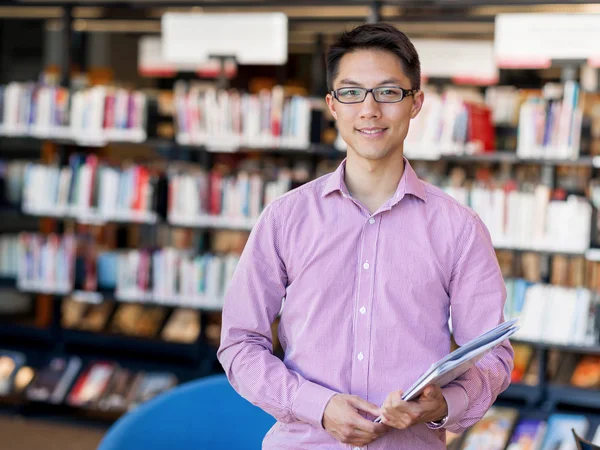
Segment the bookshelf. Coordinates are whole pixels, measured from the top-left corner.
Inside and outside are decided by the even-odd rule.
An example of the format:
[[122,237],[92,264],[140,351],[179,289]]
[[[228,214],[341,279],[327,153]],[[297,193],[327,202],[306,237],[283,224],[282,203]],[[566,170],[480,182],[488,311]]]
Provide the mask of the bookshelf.
[[[35,293],[43,293],[46,313],[51,312],[51,319],[45,328],[29,325],[13,324],[0,326],[0,347],[10,346],[17,340],[28,345],[21,346],[34,365],[41,368],[51,356],[79,356],[83,367],[96,360],[111,360],[133,370],[167,371],[176,375],[180,382],[209,374],[219,370],[215,352],[214,328],[206,328],[219,322],[219,298],[197,298],[191,303],[189,297],[178,294],[160,295],[143,291],[118,292],[116,288],[87,291],[70,287],[59,292],[53,289],[45,290],[33,285],[17,285],[15,278],[0,278],[0,287]],[[102,160],[108,147],[157,150],[168,164],[176,164],[182,160],[209,170],[227,158],[278,158],[289,169],[292,161],[309,161],[311,179],[318,174],[317,164],[322,161],[337,162],[345,155],[332,143],[322,143],[306,132],[301,138],[279,140],[257,136],[256,128],[251,139],[241,139],[241,132],[229,140],[228,132],[208,133],[200,139],[181,133],[171,138],[157,136],[138,126],[132,131],[125,129],[105,133],[96,131],[87,136],[82,133],[83,126],[77,125],[75,133],[43,123],[30,131],[25,128],[0,128],[1,141],[20,146],[45,146],[44,166],[68,167],[68,157],[75,152],[96,155]],[[208,240],[218,231],[250,232],[257,218],[207,214],[168,214],[168,207],[150,208],[140,213],[129,211],[100,213],[92,208],[61,207],[32,207],[22,204],[3,207],[23,217],[31,216],[43,218],[44,233],[52,232],[63,233],[66,228],[83,226],[92,228],[116,226],[120,229],[154,229],[165,226],[195,232]],[[101,331],[92,331],[65,327],[61,322],[63,306],[72,300],[92,306],[109,302],[114,306],[108,321],[115,317],[117,308],[129,305],[158,306],[166,310],[163,327],[178,310],[188,308],[197,311],[202,330],[192,343],[168,342],[158,336],[151,338]],[[600,404],[596,390],[554,384],[546,374],[549,352],[555,352],[600,355],[600,347],[514,340],[512,342],[528,345],[537,351],[539,381],[534,386],[515,381],[500,398],[501,403],[520,406],[525,411],[541,409],[546,416],[564,407],[589,409]],[[427,164],[443,163],[448,167],[460,166],[469,170],[492,166],[537,166],[552,173],[552,185],[560,167],[587,168],[595,177],[595,169],[600,167],[600,157],[585,154],[570,158],[544,157],[523,157],[515,150],[497,150],[479,154],[437,154],[428,158],[415,153],[408,157],[412,161]],[[28,402],[25,408],[32,412],[93,418],[112,421],[121,416],[62,405],[48,405],[41,402]],[[584,256],[589,261],[600,261],[600,249],[570,251],[497,245],[497,250],[518,253],[534,253],[543,258]],[[495,127],[497,134],[516,135],[516,126],[501,124]],[[465,147],[451,147],[464,153]],[[425,151],[423,155],[433,155],[433,151]],[[322,118],[310,116],[316,122]],[[322,136],[322,130],[317,130],[317,135]]]

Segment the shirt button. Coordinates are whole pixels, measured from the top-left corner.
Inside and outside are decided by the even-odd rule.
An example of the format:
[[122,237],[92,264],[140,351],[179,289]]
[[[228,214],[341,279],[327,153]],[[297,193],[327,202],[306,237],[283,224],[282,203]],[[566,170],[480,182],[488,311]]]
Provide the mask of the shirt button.
[[370,268],[368,267],[370,267],[368,262],[366,262],[363,264],[363,268],[366,270]]
[[366,309],[363,305],[363,308],[362,306],[360,310],[359,310],[361,314],[365,314],[366,313]]
[[375,223],[375,219],[374,218],[370,218],[369,221],[370,224],[374,224]]
[[359,362],[360,360],[361,362],[364,358],[364,356],[361,351],[358,355]]

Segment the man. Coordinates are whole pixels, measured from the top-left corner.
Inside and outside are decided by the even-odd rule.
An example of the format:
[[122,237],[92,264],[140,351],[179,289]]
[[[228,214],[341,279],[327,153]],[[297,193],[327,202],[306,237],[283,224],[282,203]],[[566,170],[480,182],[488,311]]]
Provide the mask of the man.
[[[444,388],[429,386],[418,399],[403,403],[400,395],[433,363],[449,353],[451,334],[447,323],[451,314],[454,339],[461,345],[504,321],[505,287],[487,228],[476,214],[433,186],[419,180],[402,153],[410,120],[418,115],[425,97],[420,90],[420,66],[417,53],[407,36],[388,24],[363,25],[343,35],[327,54],[328,81],[331,89],[326,101],[348,146],[346,159],[337,170],[284,195],[267,207],[252,232],[231,283],[223,311],[222,338],[218,356],[235,390],[279,420],[263,440],[263,449],[292,450],[359,448],[377,450],[445,449],[445,429],[459,433],[479,420],[509,383],[513,356],[509,342],[497,347],[474,368]],[[283,361],[273,356],[270,326],[279,312],[285,297],[278,334],[286,355]],[[372,423],[381,414],[383,424]]]

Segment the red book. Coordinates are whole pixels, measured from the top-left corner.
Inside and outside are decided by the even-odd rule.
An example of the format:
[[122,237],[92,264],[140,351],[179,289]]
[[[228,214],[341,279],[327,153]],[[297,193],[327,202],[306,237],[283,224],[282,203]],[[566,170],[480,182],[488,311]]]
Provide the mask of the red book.
[[468,142],[477,142],[482,150],[486,152],[490,152],[495,150],[495,129],[492,120],[491,110],[487,106],[467,102],[466,106],[468,113]]
[[110,91],[106,93],[105,100],[104,117],[103,128],[105,129],[110,129],[114,128],[115,122],[115,96],[114,92]]
[[209,213],[212,215],[220,215],[222,206],[222,174],[217,171],[211,171],[210,176],[210,196],[209,205],[210,203]]
[[132,205],[132,209],[135,211],[141,211],[143,208],[144,198],[144,194],[147,185],[149,181],[150,175],[148,169],[139,165],[137,168],[137,174],[135,188],[134,193],[134,199]]

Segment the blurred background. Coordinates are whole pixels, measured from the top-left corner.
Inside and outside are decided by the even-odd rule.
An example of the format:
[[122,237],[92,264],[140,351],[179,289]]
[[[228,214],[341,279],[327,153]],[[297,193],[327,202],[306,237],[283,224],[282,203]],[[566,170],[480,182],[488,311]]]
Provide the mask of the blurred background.
[[[220,336],[220,309],[227,286],[249,233],[265,205],[287,191],[335,169],[345,156],[345,147],[325,106],[326,83],[324,53],[339,33],[364,23],[391,22],[412,39],[421,57],[425,106],[412,123],[404,152],[419,175],[477,211],[490,230],[508,289],[505,316],[520,317],[521,332],[514,336],[515,360],[513,383],[482,422],[460,437],[448,435],[451,448],[553,449],[570,436],[571,428],[600,444],[600,248],[598,209],[600,202],[600,2],[444,0],[396,1],[293,0],[64,2],[60,1],[0,1],[0,447],[4,450],[35,449],[94,449],[109,426],[126,412],[181,383],[223,372],[215,356]],[[276,321],[273,325],[274,350],[281,357]]]

